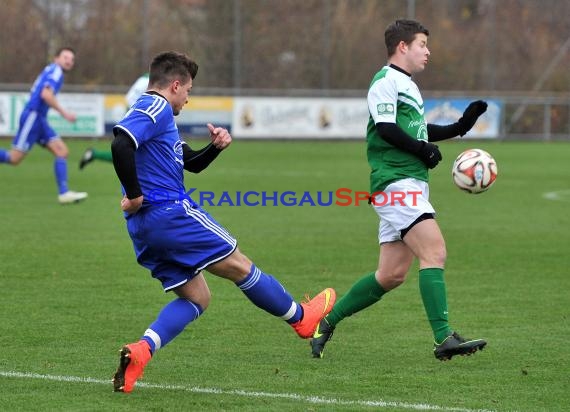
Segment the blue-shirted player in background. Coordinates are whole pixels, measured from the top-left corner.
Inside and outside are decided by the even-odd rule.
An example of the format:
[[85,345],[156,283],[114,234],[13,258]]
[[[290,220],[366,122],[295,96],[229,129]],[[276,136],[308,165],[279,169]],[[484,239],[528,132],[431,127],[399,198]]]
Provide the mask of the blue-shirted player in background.
[[232,281],[253,304],[290,324],[301,338],[310,338],[321,319],[331,310],[336,298],[334,289],[325,289],[309,302],[297,303],[275,278],[261,271],[237,247],[237,240],[186,195],[184,184],[184,170],[197,173],[207,167],[231,142],[232,138],[226,129],[207,124],[212,142],[200,150],[194,151],[180,138],[174,118],[187,102],[199,66],[187,56],[176,52],[165,52],[155,56],[151,64],[148,89],[114,128],[115,137],[112,143],[113,164],[125,193],[120,205],[126,216],[128,231],[133,243],[138,263],[150,270],[153,277],[161,281],[164,291],[172,291],[178,296],[163,308],[138,342],[125,345],[121,350],[119,366],[113,378],[115,391],[131,392],[152,355],[182,332],[188,324],[198,318],[208,306],[211,295],[202,270]]
[[71,48],[65,47],[57,50],[53,63],[45,67],[35,81],[31,89],[29,99],[20,117],[19,128],[14,140],[11,151],[0,149],[0,163],[7,163],[16,166],[20,164],[36,142],[48,149],[55,156],[54,171],[58,188],[58,199],[61,204],[76,203],[88,197],[86,192],[75,192],[68,189],[67,176],[67,158],[69,151],[67,146],[55,131],[49,125],[47,119],[47,111],[51,108],[58,112],[63,118],[70,122],[75,122],[76,116],[62,107],[57,101],[56,96],[63,84],[64,78],[64,72],[68,72],[73,68],[75,61],[75,51]]

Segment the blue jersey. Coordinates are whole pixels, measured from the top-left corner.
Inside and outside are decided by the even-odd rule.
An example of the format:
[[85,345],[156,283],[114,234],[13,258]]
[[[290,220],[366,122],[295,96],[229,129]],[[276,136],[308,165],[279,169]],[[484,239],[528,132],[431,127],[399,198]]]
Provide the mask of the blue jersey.
[[183,199],[185,193],[184,180],[183,142],[181,141],[171,106],[167,100],[160,95],[144,93],[137,101],[118,124],[114,126],[114,131],[121,130],[131,137],[136,146],[135,159],[139,183],[144,197],[143,207],[162,204],[167,201],[174,201]]
[[58,93],[63,84],[64,77],[64,73],[61,67],[57,63],[52,63],[44,68],[44,69],[37,77],[30,91],[30,98],[26,105],[25,110],[35,111],[39,114],[43,116],[47,115],[49,107],[41,97],[42,90],[47,86],[51,88],[54,94]]
[[122,131],[131,137],[136,146],[135,161],[139,183],[144,197],[143,208],[131,215],[126,214],[127,226],[139,264],[149,269],[154,277],[162,282],[165,291],[171,290],[187,282],[198,274],[203,269],[229,256],[237,248],[237,241],[215,220],[185,195],[184,182],[183,143],[180,139],[172,109],[168,101],[160,95],[144,92],[120,122],[114,126],[114,132]]

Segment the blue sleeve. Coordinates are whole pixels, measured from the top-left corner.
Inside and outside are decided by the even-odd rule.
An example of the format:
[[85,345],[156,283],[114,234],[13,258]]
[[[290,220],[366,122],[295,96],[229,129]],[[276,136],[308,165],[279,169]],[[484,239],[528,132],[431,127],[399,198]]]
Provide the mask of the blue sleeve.
[[113,130],[115,137],[119,131],[122,131],[128,135],[133,141],[137,148],[152,138],[156,124],[153,119],[146,113],[137,109],[130,109],[123,119],[116,125],[114,126]]

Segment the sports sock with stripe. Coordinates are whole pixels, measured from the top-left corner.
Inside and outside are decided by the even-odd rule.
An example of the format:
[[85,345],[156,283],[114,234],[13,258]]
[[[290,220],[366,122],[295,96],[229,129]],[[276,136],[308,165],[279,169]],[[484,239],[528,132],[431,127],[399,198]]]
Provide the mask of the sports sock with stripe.
[[292,324],[300,320],[302,316],[302,309],[280,283],[272,276],[264,273],[253,264],[252,264],[250,272],[245,279],[235,283],[249,299],[253,303],[258,307],[275,316],[282,318],[288,323]]
[[156,320],[148,328],[141,339],[149,343],[152,353],[169,343],[173,339],[184,330],[187,325],[198,318],[204,312],[200,305],[183,298],[177,298],[165,306],[159,314]]

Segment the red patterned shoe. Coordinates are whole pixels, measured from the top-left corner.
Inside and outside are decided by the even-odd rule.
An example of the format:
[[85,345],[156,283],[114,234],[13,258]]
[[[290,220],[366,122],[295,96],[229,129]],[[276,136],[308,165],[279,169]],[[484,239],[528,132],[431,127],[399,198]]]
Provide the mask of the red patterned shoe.
[[129,393],[133,390],[137,380],[143,377],[143,372],[146,365],[151,358],[151,353],[149,344],[145,340],[141,340],[138,342],[129,344],[124,346],[120,351],[120,361],[119,366],[113,378],[114,391]]
[[336,295],[335,290],[331,288],[327,288],[321,292],[312,299],[306,302],[302,302],[301,305],[303,309],[303,317],[297,322],[291,325],[299,336],[304,339],[311,338],[319,323],[332,309],[336,299]]

